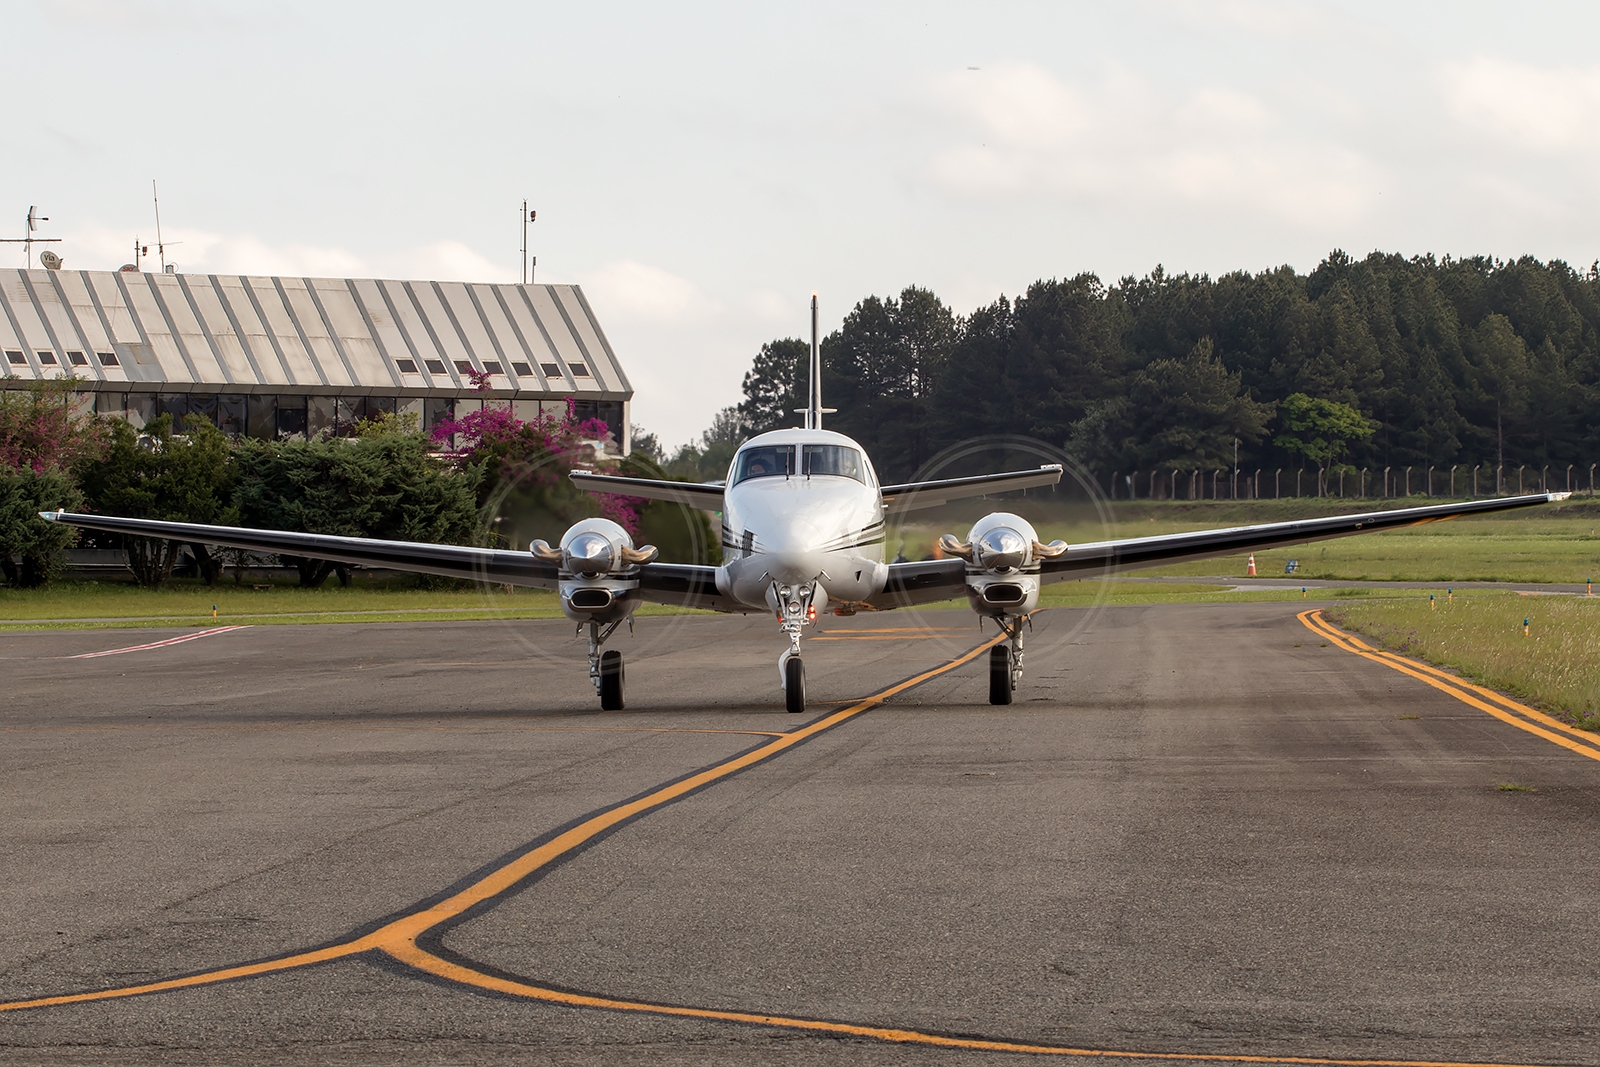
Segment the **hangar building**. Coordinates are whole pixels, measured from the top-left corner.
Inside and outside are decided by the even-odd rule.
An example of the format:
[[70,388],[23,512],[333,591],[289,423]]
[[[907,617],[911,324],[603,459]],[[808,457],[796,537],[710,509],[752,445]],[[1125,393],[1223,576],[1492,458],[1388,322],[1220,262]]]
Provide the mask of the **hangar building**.
[[[509,405],[521,418],[563,408],[573,398],[579,418],[604,419],[620,449],[629,450],[631,386],[583,293],[578,286],[150,273],[127,269],[117,272],[0,269],[0,376],[34,380],[72,375],[81,380],[81,403],[141,425],[160,414],[200,412],[229,434],[268,438],[348,433],[356,420],[381,412],[415,412],[424,428],[484,403]],[[468,376],[488,375],[489,390],[480,392]]]

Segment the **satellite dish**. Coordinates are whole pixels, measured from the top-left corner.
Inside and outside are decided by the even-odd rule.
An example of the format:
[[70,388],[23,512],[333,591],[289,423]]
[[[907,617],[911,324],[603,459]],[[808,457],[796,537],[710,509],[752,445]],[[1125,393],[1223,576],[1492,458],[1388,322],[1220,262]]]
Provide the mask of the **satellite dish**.
[[62,258],[56,253],[50,250],[45,250],[40,253],[40,262],[42,266],[49,270],[59,270],[63,262]]
[[134,264],[131,263],[122,265],[119,269],[119,272],[124,273],[135,273],[139,272],[139,268]]

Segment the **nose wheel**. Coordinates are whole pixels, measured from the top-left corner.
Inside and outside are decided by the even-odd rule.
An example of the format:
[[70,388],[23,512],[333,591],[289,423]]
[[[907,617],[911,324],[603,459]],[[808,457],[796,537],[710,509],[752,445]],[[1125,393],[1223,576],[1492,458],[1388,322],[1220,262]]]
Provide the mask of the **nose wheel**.
[[1013,702],[1014,692],[1021,682],[1023,664],[1024,626],[1031,627],[1031,616],[1001,617],[996,620],[1009,640],[998,644],[991,648],[989,656],[989,702],[993,705],[1008,705]]
[[805,689],[805,676],[803,662],[799,656],[791,656],[784,662],[784,685],[786,709],[789,713],[795,714],[804,712],[806,704]]

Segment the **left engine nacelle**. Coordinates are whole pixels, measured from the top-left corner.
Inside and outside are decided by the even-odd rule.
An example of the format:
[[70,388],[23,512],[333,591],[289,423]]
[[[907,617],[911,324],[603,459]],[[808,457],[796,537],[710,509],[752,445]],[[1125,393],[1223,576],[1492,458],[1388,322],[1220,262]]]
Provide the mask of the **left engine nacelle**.
[[1058,540],[1047,545],[1040,542],[1035,528],[1020,516],[1009,513],[991,513],[978,521],[971,529],[966,542],[959,541],[951,534],[942,535],[939,544],[944,553],[967,560],[966,590],[970,605],[978,613],[991,616],[1024,615],[1036,609],[1040,586],[1040,561],[1063,554],[1069,546]]
[[654,561],[659,553],[656,547],[635,548],[631,535],[618,524],[605,518],[591,518],[576,523],[565,532],[557,549],[539,539],[533,543],[532,552],[538,559],[560,564],[559,594],[564,615],[578,622],[611,622],[626,618],[638,605],[638,567]]

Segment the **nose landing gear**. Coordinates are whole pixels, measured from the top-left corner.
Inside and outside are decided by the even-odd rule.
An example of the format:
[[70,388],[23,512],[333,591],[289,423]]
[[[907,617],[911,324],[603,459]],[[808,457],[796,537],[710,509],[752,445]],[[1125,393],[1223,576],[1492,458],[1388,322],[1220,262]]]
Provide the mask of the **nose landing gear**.
[[603,711],[619,711],[624,709],[623,685],[624,681],[623,653],[616,650],[601,651],[601,647],[623,620],[619,620],[604,626],[597,622],[588,622],[589,652],[588,656],[591,681],[600,697],[601,707]]
[[815,621],[818,587],[811,581],[795,588],[774,582],[770,594],[770,602],[774,604],[783,632],[789,639],[790,645],[779,657],[780,682],[784,690],[786,711],[793,714],[803,713],[806,707],[804,668],[799,645],[803,626]]
[[1020,685],[1023,665],[1024,623],[1031,625],[1027,616],[1001,617],[995,619],[1009,638],[1009,645],[1002,643],[991,648],[989,659],[989,702],[993,705],[1010,705],[1013,701],[1015,689]]

